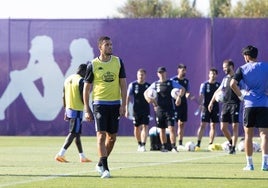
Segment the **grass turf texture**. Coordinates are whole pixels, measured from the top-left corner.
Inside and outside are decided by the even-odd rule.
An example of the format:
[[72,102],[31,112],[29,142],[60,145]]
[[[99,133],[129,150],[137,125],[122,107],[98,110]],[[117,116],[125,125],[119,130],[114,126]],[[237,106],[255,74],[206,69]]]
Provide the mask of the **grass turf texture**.
[[[268,172],[261,171],[261,153],[254,153],[255,171],[242,171],[245,164],[245,153],[237,151],[237,155],[229,155],[223,151],[217,151],[209,152],[205,150],[208,145],[208,138],[204,137],[202,141],[201,151],[197,152],[190,152],[184,151],[177,153],[162,153],[158,151],[149,151],[149,138],[147,145],[147,152],[141,153],[137,151],[137,145],[133,137],[119,137],[112,153],[109,159],[109,165],[112,177],[109,179],[101,179],[94,169],[96,163],[98,159],[96,149],[96,137],[82,137],[83,146],[86,156],[94,161],[91,163],[80,163],[78,153],[74,141],[66,153],[66,157],[69,163],[60,163],[55,161],[54,157],[64,142],[65,137],[8,137],[2,136],[0,140],[0,187],[25,187],[29,188],[44,187],[60,187],[71,188],[75,187],[100,188],[150,188],[155,187],[160,188],[191,187],[206,188],[211,187],[224,188],[241,187],[245,188],[250,187],[267,187],[267,182]],[[196,137],[185,137],[184,142],[191,141],[196,141]],[[215,143],[221,143],[226,140],[222,137],[215,138]]]

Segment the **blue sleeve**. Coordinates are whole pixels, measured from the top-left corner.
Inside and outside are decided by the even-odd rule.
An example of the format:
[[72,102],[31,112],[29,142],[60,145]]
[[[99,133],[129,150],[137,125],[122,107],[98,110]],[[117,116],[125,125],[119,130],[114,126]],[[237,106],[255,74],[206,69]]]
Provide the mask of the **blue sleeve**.
[[173,80],[172,79],[172,84],[173,88],[177,88],[181,89],[185,87],[182,86],[178,83]]
[[203,94],[203,96],[205,92],[204,91],[205,87],[205,83],[203,83],[200,85],[199,94]]
[[132,82],[128,85],[127,94],[127,95],[132,96],[133,94],[132,90],[133,92],[133,82]]

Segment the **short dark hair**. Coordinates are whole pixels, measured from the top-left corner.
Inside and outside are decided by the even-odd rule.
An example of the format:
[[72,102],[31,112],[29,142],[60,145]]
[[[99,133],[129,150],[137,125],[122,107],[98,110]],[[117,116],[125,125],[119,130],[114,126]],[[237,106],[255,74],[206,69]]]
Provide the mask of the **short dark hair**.
[[166,72],[166,68],[162,66],[160,67],[158,67],[157,71],[158,73],[162,72]]
[[186,65],[182,64],[179,64],[178,67],[178,69],[182,69],[182,68],[186,69]]
[[250,57],[255,59],[256,57],[257,59],[258,53],[258,49],[255,47],[251,45],[249,45],[245,47],[242,49],[242,55],[246,55],[250,56]]
[[82,77],[84,77],[86,73],[87,65],[88,64],[80,64],[78,68],[76,73],[80,75]]
[[103,41],[107,40],[111,40],[110,37],[106,36],[103,36],[99,37],[98,41],[98,45],[102,44]]
[[212,72],[216,72],[214,73],[218,74],[218,70],[215,68],[211,68],[210,71]]
[[142,68],[140,68],[140,70],[139,68],[137,72],[142,72],[142,73],[146,74],[146,70]]

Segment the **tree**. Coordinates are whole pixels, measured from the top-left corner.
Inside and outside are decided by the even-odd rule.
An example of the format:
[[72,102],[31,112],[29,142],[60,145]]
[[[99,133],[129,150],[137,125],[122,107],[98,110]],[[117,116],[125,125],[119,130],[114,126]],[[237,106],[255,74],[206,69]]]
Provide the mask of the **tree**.
[[226,17],[247,18],[261,18],[268,17],[268,1],[266,0],[238,0],[235,6],[233,7],[232,8],[231,0],[210,0],[210,17],[214,18],[215,17]]
[[234,8],[232,12],[231,17],[250,18],[261,18],[268,17],[268,1],[266,0],[239,0]]
[[231,0],[210,0],[210,17],[214,18],[215,17],[228,17],[230,16],[231,8]]
[[201,13],[196,10],[195,7],[190,6],[190,4],[188,0],[181,0],[179,6],[175,6],[175,1],[169,0],[128,0],[123,7],[118,8],[118,12],[122,14],[125,18],[167,18],[188,17],[201,17]]

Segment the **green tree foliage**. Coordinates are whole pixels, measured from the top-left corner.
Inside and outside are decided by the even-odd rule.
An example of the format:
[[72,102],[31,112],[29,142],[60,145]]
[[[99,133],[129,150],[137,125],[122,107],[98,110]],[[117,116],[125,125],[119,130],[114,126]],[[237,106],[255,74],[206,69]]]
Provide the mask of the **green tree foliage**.
[[179,8],[178,17],[201,17],[202,15],[195,7],[195,2],[197,1],[193,1],[192,7],[191,4],[190,6],[189,0],[181,0],[181,2]]
[[[204,15],[196,9],[195,5],[197,1],[201,2],[205,0],[127,0],[123,7],[118,8],[118,12],[125,18],[183,18],[200,17],[204,17]],[[210,4],[210,10],[208,16],[213,18],[218,17],[229,18],[227,17],[246,18],[263,18],[268,17],[268,0],[238,0],[236,4],[232,5],[233,0],[209,0]]]
[[181,0],[179,6],[177,5],[176,7],[175,1],[169,0],[128,0],[123,7],[118,8],[118,12],[123,15],[124,18],[168,18],[189,17],[201,17],[202,15],[201,13],[196,10],[194,6],[191,6],[189,1],[187,0]]
[[231,16],[231,17],[250,18],[264,18],[268,17],[268,1],[266,0],[239,0],[237,3],[237,4],[233,9]]
[[215,17],[228,17],[230,16],[231,6],[231,0],[210,0],[210,17],[214,18]]

